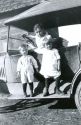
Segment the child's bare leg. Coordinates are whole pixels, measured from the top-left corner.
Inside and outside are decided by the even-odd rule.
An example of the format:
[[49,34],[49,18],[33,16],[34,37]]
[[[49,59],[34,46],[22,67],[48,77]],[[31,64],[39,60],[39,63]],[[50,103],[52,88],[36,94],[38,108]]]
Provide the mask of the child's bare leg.
[[49,82],[47,77],[45,80],[45,90],[43,94],[43,96],[48,96],[49,94]]
[[26,98],[27,96],[26,90],[27,86],[27,83],[23,83],[23,92],[25,96]]
[[30,97],[33,97],[33,82],[31,82],[30,84],[29,82],[30,92]]

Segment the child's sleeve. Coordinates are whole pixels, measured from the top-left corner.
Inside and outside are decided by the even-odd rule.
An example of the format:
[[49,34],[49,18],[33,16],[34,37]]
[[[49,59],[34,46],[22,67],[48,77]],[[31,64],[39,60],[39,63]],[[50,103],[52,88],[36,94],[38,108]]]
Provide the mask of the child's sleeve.
[[37,69],[38,67],[37,61],[33,58],[35,57],[31,57],[33,66]]
[[17,72],[20,72],[21,68],[21,63],[20,58],[17,63]]
[[60,56],[58,50],[56,48],[55,50],[54,53],[55,51],[55,55],[58,61],[59,59],[60,61]]

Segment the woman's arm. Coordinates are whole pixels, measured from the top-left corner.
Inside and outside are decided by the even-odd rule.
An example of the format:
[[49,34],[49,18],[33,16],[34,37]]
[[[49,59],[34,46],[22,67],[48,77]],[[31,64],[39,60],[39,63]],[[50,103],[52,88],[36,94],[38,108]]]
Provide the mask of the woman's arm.
[[54,53],[57,59],[57,70],[60,71],[61,70],[60,67],[60,57],[59,53],[57,49],[54,49]]
[[39,54],[43,54],[45,50],[45,48],[40,48],[42,49],[38,48],[35,48],[34,51]]
[[32,46],[32,48],[38,47],[37,46],[36,44],[33,39],[34,38],[36,37],[31,35],[33,37],[30,37],[30,35],[23,34],[22,36],[25,40],[26,39],[27,44],[31,44]]
[[22,36],[23,38],[27,38],[34,39],[35,37],[35,35],[29,34],[27,31],[27,34],[23,34]]
[[60,71],[61,70],[60,67],[60,59],[58,59],[57,62],[58,65],[57,70]]

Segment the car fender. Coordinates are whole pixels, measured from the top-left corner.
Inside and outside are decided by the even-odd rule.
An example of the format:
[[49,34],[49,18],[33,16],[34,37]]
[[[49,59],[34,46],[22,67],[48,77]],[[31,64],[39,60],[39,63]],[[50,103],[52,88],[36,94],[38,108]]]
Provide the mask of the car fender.
[[81,67],[76,73],[73,78],[71,86],[71,94],[74,94],[78,85],[81,80]]

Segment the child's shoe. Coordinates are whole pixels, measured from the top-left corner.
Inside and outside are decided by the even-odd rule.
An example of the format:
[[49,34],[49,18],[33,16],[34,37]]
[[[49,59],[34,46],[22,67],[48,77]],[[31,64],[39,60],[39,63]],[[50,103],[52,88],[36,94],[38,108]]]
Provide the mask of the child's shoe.
[[44,96],[48,96],[49,94],[49,92],[47,92],[42,95]]
[[30,97],[33,97],[33,92],[31,92],[30,95]]
[[43,96],[48,96],[49,94],[48,89],[46,88],[44,88],[43,92]]
[[24,97],[27,97],[27,93],[24,93]]
[[56,89],[56,94],[64,94],[58,89]]

